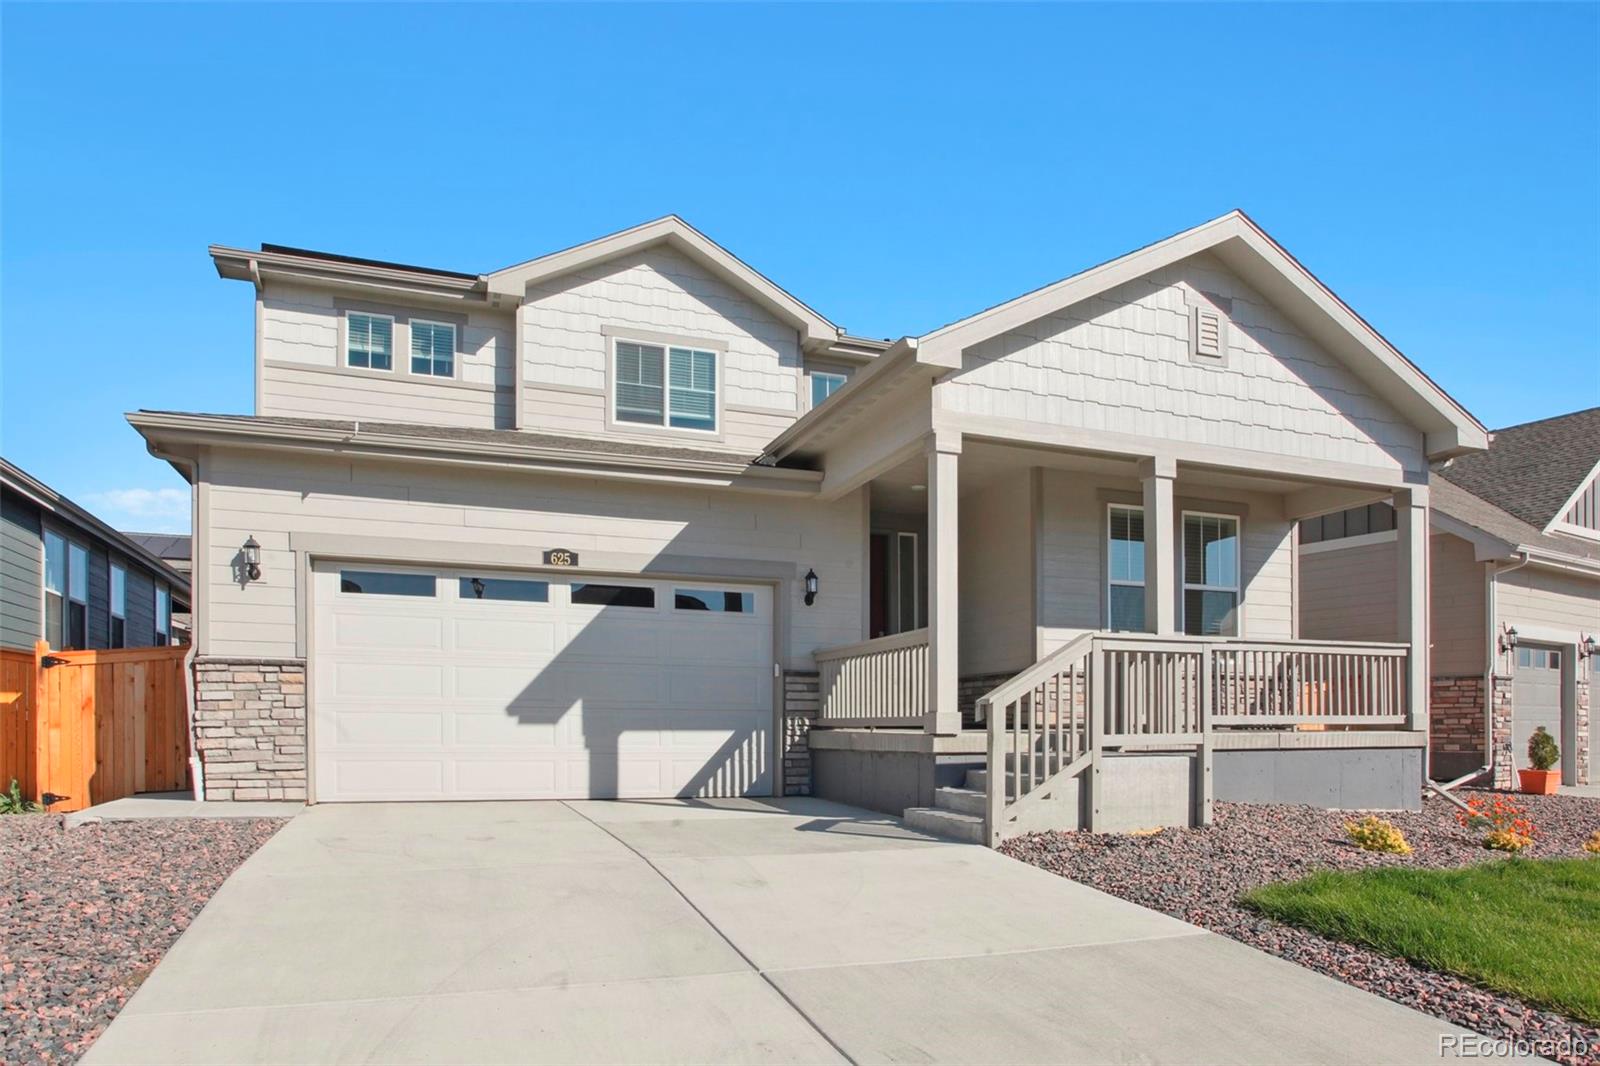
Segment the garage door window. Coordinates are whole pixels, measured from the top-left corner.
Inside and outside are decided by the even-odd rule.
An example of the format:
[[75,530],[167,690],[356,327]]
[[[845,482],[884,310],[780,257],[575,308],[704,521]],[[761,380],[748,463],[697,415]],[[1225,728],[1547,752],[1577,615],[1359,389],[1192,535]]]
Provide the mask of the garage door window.
[[421,597],[435,597],[436,578],[432,575],[358,570],[340,570],[340,592],[346,594],[358,594]]
[[1558,650],[1535,648],[1520,646],[1517,650],[1517,666],[1545,669],[1560,669],[1560,654]]
[[655,589],[648,586],[580,583],[572,586],[571,600],[572,604],[610,607],[655,608]]
[[545,603],[549,601],[549,584],[543,581],[473,576],[459,578],[459,597],[464,600],[488,600]]
[[754,610],[754,594],[749,592],[689,589],[676,589],[674,595],[676,610],[700,611],[745,614],[752,614]]

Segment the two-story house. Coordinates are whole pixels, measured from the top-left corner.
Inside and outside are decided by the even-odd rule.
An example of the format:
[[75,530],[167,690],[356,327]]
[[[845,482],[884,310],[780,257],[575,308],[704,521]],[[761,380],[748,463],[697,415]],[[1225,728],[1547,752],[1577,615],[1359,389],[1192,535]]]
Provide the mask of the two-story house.
[[[256,411],[246,415],[138,411],[129,421],[194,484],[198,739],[210,797],[308,794],[313,801],[772,794],[810,790],[884,810],[918,807],[922,823],[993,840],[1053,806],[1092,826],[1204,817],[1213,796],[1415,807],[1425,775],[1428,623],[1425,590],[1429,464],[1484,448],[1484,428],[1244,215],[1233,213],[941,328],[885,343],[852,336],[675,216],[486,274],[455,273],[277,247],[211,249],[219,274],[255,287]],[[1397,509],[1397,641],[1352,645],[1298,639],[1296,523],[1379,499]],[[257,720],[261,687],[276,687],[299,717]],[[235,742],[262,729],[258,750]]]

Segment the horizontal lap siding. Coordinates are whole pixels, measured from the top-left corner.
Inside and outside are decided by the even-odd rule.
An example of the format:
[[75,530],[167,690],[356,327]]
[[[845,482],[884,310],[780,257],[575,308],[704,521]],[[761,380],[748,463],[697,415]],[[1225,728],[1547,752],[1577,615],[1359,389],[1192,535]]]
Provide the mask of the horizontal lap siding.
[[127,604],[126,627],[127,646],[132,647],[150,646],[155,643],[154,613],[154,585],[151,577],[142,570],[130,569],[127,576]]
[[[1105,565],[1106,509],[1111,502],[1139,504],[1141,483],[1049,470],[1043,472],[1039,542],[1041,651],[1049,651],[1082,632],[1105,627]],[[1287,639],[1293,637],[1293,585],[1292,524],[1282,517],[1282,499],[1271,495],[1185,485],[1180,477],[1175,490],[1175,511],[1216,509],[1226,513],[1231,505],[1246,507],[1241,548],[1241,594],[1244,617],[1244,636],[1256,639]],[[1174,581],[1182,583],[1181,533],[1174,533],[1180,555],[1174,565]]]
[[[291,532],[428,540],[509,547],[507,565],[538,562],[542,549],[565,546],[582,553],[662,554],[785,563],[801,574],[815,566],[825,585],[814,608],[800,606],[798,582],[791,582],[791,659],[804,665],[812,648],[854,642],[862,637],[861,589],[864,554],[859,496],[828,505],[681,486],[626,485],[572,478],[480,473],[367,461],[291,460],[220,450],[206,467],[210,483],[209,570],[195,579],[209,584],[208,655],[286,657],[296,654],[295,561],[288,545]],[[229,563],[249,534],[262,545],[262,578],[239,588]]]
[[1020,471],[964,496],[960,510],[958,577],[960,601],[960,671],[963,676],[1017,671],[1033,662],[1035,647],[1033,624],[1034,593],[1031,502],[1032,492],[1031,471]]
[[1540,627],[1556,630],[1568,635],[1600,633],[1600,581],[1569,574],[1526,567],[1498,577],[1497,606],[1499,623],[1523,628]]
[[[958,412],[1146,436],[1151,438],[1409,470],[1423,469],[1421,435],[1359,379],[1211,256],[1197,256],[980,344],[967,352],[963,371],[941,388],[941,404]],[[1202,365],[1190,357],[1190,313],[1203,292],[1232,299],[1227,366]]]
[[42,634],[42,568],[43,552],[38,511],[32,506],[8,492],[0,496],[0,646],[31,650]]
[[1431,653],[1430,672],[1436,676],[1471,676],[1483,674],[1486,665],[1485,564],[1477,562],[1472,544],[1454,536],[1439,534],[1430,538]]
[[[727,411],[724,442],[727,447],[756,452],[798,416],[801,360],[797,331],[709,271],[673,250],[659,246],[531,285],[522,311],[526,425],[527,429],[595,433],[606,432],[604,403],[609,343],[602,329],[637,329],[657,334],[724,343],[723,403],[760,412]],[[592,397],[562,389],[591,390]]]
[[[493,387],[493,391],[455,388],[409,374],[409,350],[404,329],[396,327],[394,342],[394,369],[386,374],[331,373],[344,365],[344,353],[339,350],[339,304],[333,292],[272,282],[263,295],[259,359],[265,361],[258,413],[267,415],[369,419],[489,428],[509,428],[512,424],[514,323],[511,316],[479,309],[468,310],[458,343],[458,381]],[[441,312],[428,306],[395,304],[396,315],[453,321],[462,311]],[[387,308],[387,301],[361,301]]]

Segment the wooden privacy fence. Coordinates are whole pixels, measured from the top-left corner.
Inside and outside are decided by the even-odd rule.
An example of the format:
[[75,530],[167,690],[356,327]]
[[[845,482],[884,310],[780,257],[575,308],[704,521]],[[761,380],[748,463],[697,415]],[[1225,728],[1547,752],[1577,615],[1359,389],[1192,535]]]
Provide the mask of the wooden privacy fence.
[[7,788],[15,777],[24,795],[41,802],[46,792],[61,798],[50,805],[52,812],[68,812],[142,792],[180,790],[188,787],[189,751],[185,646],[90,651],[52,652],[42,641],[32,653],[0,649],[0,788]]

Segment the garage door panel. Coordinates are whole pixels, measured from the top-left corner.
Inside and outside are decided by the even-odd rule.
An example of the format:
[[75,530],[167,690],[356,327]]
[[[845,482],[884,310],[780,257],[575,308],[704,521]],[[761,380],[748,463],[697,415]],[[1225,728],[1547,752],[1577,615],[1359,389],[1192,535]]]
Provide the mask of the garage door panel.
[[460,571],[396,566],[397,571],[434,574],[442,594],[428,601],[378,594],[339,594],[336,569],[319,565],[314,577],[314,775],[318,800],[349,800],[701,796],[771,792],[772,705],[770,596],[762,589],[726,601],[745,610],[674,611],[670,582],[617,581],[654,590],[655,608],[570,604],[571,577],[550,581],[547,601],[461,599]]

